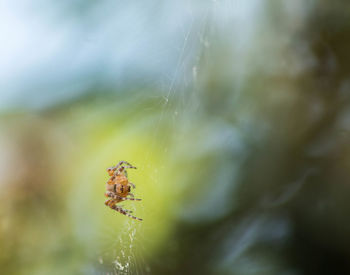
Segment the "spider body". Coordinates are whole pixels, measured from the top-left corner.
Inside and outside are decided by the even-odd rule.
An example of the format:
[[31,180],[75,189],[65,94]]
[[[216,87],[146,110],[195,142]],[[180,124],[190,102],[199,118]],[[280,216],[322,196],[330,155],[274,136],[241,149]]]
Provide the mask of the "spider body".
[[131,190],[131,186],[127,178],[124,174],[119,175],[113,176],[112,176],[108,182],[106,184],[106,191],[114,193],[114,194],[119,196],[121,198],[116,198],[117,202],[119,202],[121,201],[129,195],[133,196],[132,195],[130,192]]
[[116,166],[108,168],[107,171],[110,177],[106,184],[106,189],[105,196],[109,198],[104,204],[112,209],[131,218],[142,221],[142,219],[136,217],[129,214],[133,211],[126,210],[121,207],[116,205],[118,203],[125,200],[132,200],[139,201],[142,199],[136,199],[131,192],[131,187],[135,188],[135,185],[128,180],[126,169],[129,168],[137,169],[126,161],[120,161]]

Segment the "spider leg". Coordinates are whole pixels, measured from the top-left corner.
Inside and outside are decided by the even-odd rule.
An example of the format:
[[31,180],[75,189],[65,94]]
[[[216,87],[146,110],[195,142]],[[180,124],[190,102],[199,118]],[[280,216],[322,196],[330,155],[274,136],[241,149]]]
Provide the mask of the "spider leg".
[[[125,174],[126,170],[124,169],[133,168],[131,169],[136,169],[136,167],[132,166],[120,166],[119,168],[114,170],[113,168],[114,172],[115,170],[114,175],[120,175],[123,171]],[[127,174],[126,175],[127,177]]]
[[105,201],[105,205],[111,207],[116,204],[116,201],[113,199],[109,199]]
[[127,184],[134,188],[136,188],[135,184],[134,184],[130,182]]
[[133,211],[122,208],[125,206],[123,205],[118,206],[128,213],[133,213]]
[[120,161],[115,167],[116,169],[123,164],[125,164],[131,168],[135,168],[136,170],[136,167],[135,167],[129,163],[125,161]]
[[108,199],[110,200],[105,201],[105,205],[110,207],[110,208],[119,212],[122,214],[123,214],[134,219],[142,221],[142,219],[135,217],[129,214],[130,213],[134,212],[133,211],[124,209],[122,207],[114,205],[118,202],[112,199]]
[[108,198],[110,198],[117,199],[114,197],[117,197],[115,196],[120,197],[118,196],[116,194],[110,191],[106,191],[108,192],[105,192],[105,196]]
[[134,194],[133,194],[129,192],[128,195],[132,197],[133,198],[134,198]]
[[139,201],[143,200],[142,199],[136,198],[130,197],[132,198],[128,197],[121,197],[117,196],[119,199],[124,200]]
[[[117,172],[118,173],[114,172],[120,169],[122,168],[120,167],[125,167],[121,170],[125,170],[126,168],[138,169],[136,167],[125,161],[123,161],[119,162],[116,166],[114,166],[107,168],[107,172],[110,176],[117,174],[121,174]],[[126,173],[126,178],[127,176],[127,175],[126,171],[123,171]],[[121,166],[123,165],[121,164],[127,164],[125,165]]]
[[122,214],[127,216],[133,219],[137,220],[142,221],[142,219],[136,217],[129,214],[127,213],[131,211],[127,210],[126,210],[118,206],[114,205],[112,206],[111,207],[111,208]]
[[109,204],[111,200],[112,199],[109,199],[105,201],[105,204],[106,206],[109,205]]
[[[112,167],[113,171],[113,172],[117,170],[120,166],[121,169],[121,167],[128,168],[136,169],[136,167],[125,161],[120,161],[116,166]],[[122,164],[126,164],[124,165],[122,167]]]
[[141,199],[135,198],[122,197],[112,192],[108,191],[109,192],[105,192],[105,196],[108,197],[112,198],[114,200],[128,200],[137,201],[141,201]]

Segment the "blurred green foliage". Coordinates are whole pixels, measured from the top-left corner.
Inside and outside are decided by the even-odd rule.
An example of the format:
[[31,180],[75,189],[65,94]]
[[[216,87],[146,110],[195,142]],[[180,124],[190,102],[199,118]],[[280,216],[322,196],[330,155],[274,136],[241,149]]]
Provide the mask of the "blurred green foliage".
[[[349,274],[350,236],[349,209],[349,166],[350,56],[349,52],[350,10],[346,1],[280,1],[215,1],[204,4],[194,1],[176,3],[153,1],[151,6],[129,3],[114,5],[104,0],[100,6],[92,2],[76,1],[76,5],[50,3],[42,12],[45,16],[67,12],[77,20],[66,24],[62,28],[87,37],[79,44],[76,39],[58,53],[63,60],[50,59],[41,67],[29,62],[36,70],[4,80],[0,84],[4,88],[0,124],[0,246],[0,274],[316,274]],[[139,168],[129,172],[129,179],[136,185],[135,196],[141,198],[142,202],[126,202],[122,205],[144,220],[138,223],[105,207],[103,194],[108,177],[106,169],[121,160],[128,161]],[[100,60],[93,50],[106,47],[107,55]],[[12,98],[13,79],[24,80]],[[85,32],[90,18],[95,23],[91,37]],[[160,36],[148,31],[155,25],[159,27]],[[132,18],[134,14],[142,15],[141,19]],[[184,9],[176,13],[179,4]],[[113,21],[114,10],[118,21]]]

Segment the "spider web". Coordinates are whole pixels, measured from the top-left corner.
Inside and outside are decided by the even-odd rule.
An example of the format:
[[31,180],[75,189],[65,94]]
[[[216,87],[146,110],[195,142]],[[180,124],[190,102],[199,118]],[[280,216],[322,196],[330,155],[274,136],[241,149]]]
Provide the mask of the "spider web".
[[[165,1],[127,2],[103,1],[97,6],[78,0],[73,17],[82,11],[79,23],[50,33],[50,27],[56,30],[46,17],[54,14],[57,18],[61,16],[59,9],[66,16],[67,7],[65,1],[58,5],[48,9],[40,15],[40,22],[31,29],[38,29],[33,42],[26,45],[29,51],[38,44],[45,48],[41,37],[48,37],[47,41],[56,42],[46,46],[46,56],[57,56],[55,73],[42,78],[42,67],[35,67],[43,56],[42,52],[29,63],[21,69],[32,72],[30,85],[21,93],[18,84],[11,84],[3,90],[14,91],[10,89],[14,85],[18,98],[28,93],[26,104],[31,108],[44,108],[52,104],[69,100],[89,90],[89,85],[94,85],[93,79],[97,78],[95,85],[103,84],[116,90],[137,89],[141,87],[140,92],[134,93],[130,97],[125,93],[121,104],[133,107],[131,102],[144,103],[144,116],[140,124],[135,123],[134,129],[143,123],[148,136],[146,153],[140,157],[144,164],[140,166],[131,159],[119,155],[117,160],[113,157],[113,161],[126,160],[139,167],[137,173],[149,175],[147,189],[158,190],[166,196],[169,190],[177,191],[169,182],[160,180],[160,175],[166,173],[166,165],[173,166],[182,160],[173,157],[175,144],[187,137],[200,106],[201,73],[205,52],[215,41],[211,34],[219,31],[217,24],[230,25],[232,18],[240,13],[244,1]],[[137,203],[125,203],[125,208],[134,211],[136,216],[142,217],[146,216],[143,222],[135,221],[121,215],[117,217],[104,216],[100,219],[95,217],[108,212],[106,208],[99,212],[94,212],[89,205],[102,205],[100,200],[93,203],[96,182],[101,182],[101,178],[91,178],[92,174],[91,169],[101,169],[101,160],[105,161],[104,156],[110,155],[110,148],[115,148],[117,143],[115,139],[105,146],[106,152],[99,153],[100,147],[91,154],[88,163],[83,163],[75,181],[71,202],[78,238],[81,233],[81,227],[86,228],[87,233],[80,241],[87,242],[87,238],[97,239],[97,244],[93,262],[88,268],[89,272],[108,274],[145,274],[152,273],[149,252],[151,246],[155,252],[160,242],[149,238],[158,226],[147,222],[147,217],[158,221],[163,218],[155,208],[146,207],[147,203],[155,198],[142,196],[142,178],[135,181],[137,187],[135,196],[144,200]],[[38,17],[36,11],[27,14],[24,7],[20,12],[21,22],[33,22],[32,17]],[[103,226],[91,225],[93,218],[82,217],[81,208],[90,209],[96,223]],[[76,62],[68,73],[66,69],[67,59],[77,54]],[[83,115],[88,124],[93,124],[96,113]],[[162,155],[158,164],[154,163],[156,152]],[[71,39],[80,36],[88,38],[82,42]],[[19,29],[27,30],[24,25],[16,20]],[[128,117],[134,110],[125,110],[124,117]],[[70,56],[66,51],[58,52],[60,48],[70,49]],[[99,71],[101,67],[107,67],[102,76]],[[172,202],[168,214],[176,208]],[[143,139],[142,133],[137,133],[139,141]],[[76,84],[83,76],[84,84]],[[176,188],[180,188],[186,183],[180,182]],[[18,68],[13,68],[14,75],[18,73]],[[126,130],[135,133],[132,126]],[[105,37],[118,37],[117,42],[110,38]],[[99,112],[103,112],[107,108],[103,106]],[[85,245],[86,250],[92,249],[89,245]],[[86,171],[82,180],[81,171]],[[136,173],[131,173],[132,182]],[[7,16],[12,20],[10,11]],[[117,118],[122,124],[123,118]],[[107,163],[107,167],[116,163]],[[163,208],[161,203],[155,205]],[[23,61],[27,58],[16,58]],[[8,58],[10,64],[15,64]],[[51,93],[46,93],[49,87]]]
[[[170,50],[175,54],[174,64],[168,73],[164,73],[164,79],[158,80],[153,85],[158,87],[159,93],[151,96],[158,103],[153,111],[158,115],[152,118],[152,125],[149,131],[152,133],[150,147],[145,157],[145,162],[149,165],[146,167],[139,167],[141,171],[146,169],[151,171],[151,181],[153,185],[147,188],[159,188],[161,184],[167,184],[160,182],[158,176],[160,168],[153,165],[151,161],[152,157],[152,151],[161,149],[166,155],[171,139],[178,139],[180,135],[185,134],[180,131],[168,133],[164,134],[163,128],[165,123],[171,129],[179,128],[179,124],[181,120],[181,115],[190,111],[195,95],[195,89],[189,89],[192,86],[197,75],[197,69],[199,58],[198,48],[204,43],[204,37],[208,27],[208,19],[210,4],[199,16],[194,14],[195,9],[190,3],[185,5],[187,10],[184,14],[180,14],[179,17],[185,17],[185,21],[179,24],[177,33],[178,39],[177,46]],[[151,274],[152,270],[144,256],[148,254],[146,249],[152,241],[145,238],[144,230],[149,231],[154,230],[153,226],[144,222],[140,222],[125,218],[121,230],[116,231],[115,229],[105,227],[100,238],[101,242],[105,243],[102,247],[110,247],[110,249],[101,251],[97,261],[102,265],[106,265],[105,258],[114,259],[107,269],[107,274]],[[148,209],[144,209],[143,200],[140,203],[128,205],[128,209],[136,212],[141,210],[148,211]],[[137,100],[147,100],[150,96],[146,94]],[[137,197],[142,197],[142,194],[137,194]],[[170,6],[168,10],[174,10]],[[188,90],[190,90],[192,94],[188,94]]]
[[[48,15],[62,16],[54,9],[40,15],[44,19],[38,23],[31,16],[25,17],[25,8],[21,8],[19,20],[15,19],[3,7],[1,15],[14,23],[15,29],[39,29],[34,39],[51,41],[45,52],[41,51],[18,71],[13,60],[27,60],[27,52],[36,52],[37,43],[22,44],[23,34],[1,46],[5,53],[12,53],[12,45],[19,45],[18,50],[23,56],[4,58],[7,67],[0,66],[0,70],[8,72],[7,76],[31,72],[31,81],[19,81],[14,76],[2,90],[6,91],[5,99],[22,84],[16,84],[33,82],[23,91],[14,102],[23,104],[22,93],[32,93],[25,103],[33,108],[47,107],[50,103],[74,98],[89,90],[90,85],[111,87],[122,94],[121,105],[133,107],[133,102],[144,104],[141,110],[126,110],[117,119],[121,125],[130,114],[140,112],[143,116],[139,125],[134,120],[126,120],[136,125],[123,128],[141,141],[147,136],[147,140],[143,146],[148,148],[142,156],[132,155],[144,160],[140,167],[135,159],[118,155],[113,161],[126,160],[140,168],[130,178],[137,186],[135,196],[144,200],[137,203],[125,202],[125,208],[134,211],[135,216],[145,219],[142,223],[105,209],[100,200],[92,202],[97,182],[101,182],[100,178],[89,178],[91,174],[88,168],[101,169],[101,159],[110,154],[110,149],[122,143],[114,140],[105,146],[107,152],[90,154],[89,165],[83,165],[74,183],[78,183],[71,201],[80,198],[73,208],[73,214],[77,231],[76,236],[82,234],[81,243],[87,243],[90,237],[97,240],[98,246],[85,245],[85,251],[95,248],[91,265],[87,267],[87,273],[118,274],[152,274],[152,265],[158,265],[151,256],[166,238],[158,242],[150,237],[150,232],[157,232],[157,224],[149,223],[148,220],[168,223],[157,209],[165,206],[157,201],[149,208],[149,202],[157,199],[142,190],[142,177],[134,181],[138,173],[149,177],[147,188],[166,196],[168,190],[177,191],[187,184],[181,181],[175,187],[169,187],[173,182],[161,180],[161,174],[166,174],[168,168],[184,160],[176,154],[176,146],[190,134],[198,111],[202,106],[201,96],[202,80],[216,73],[212,71],[203,76],[203,72],[211,66],[220,72],[219,77],[231,77],[230,89],[239,88],[247,72],[249,46],[255,43],[252,39],[256,16],[262,1],[224,0],[202,1],[198,0],[130,2],[100,1],[98,6],[89,1],[78,0],[73,15],[74,21],[77,14],[83,13],[79,24],[52,32],[56,35],[47,36],[47,19]],[[213,62],[215,51],[208,50],[214,42],[219,49],[221,44],[229,44],[229,60],[235,60],[235,65],[219,68],[220,62],[208,65],[204,62]],[[42,78],[42,69],[33,64],[41,64],[39,58],[55,56],[62,62],[54,61],[55,73]],[[170,216],[177,208],[176,201],[171,201],[167,210]],[[76,59],[67,74],[67,60],[76,55]],[[67,9],[66,0],[59,4],[65,16]],[[133,92],[130,97],[126,91],[141,88],[139,92]],[[102,205],[103,211],[92,210],[98,205]],[[88,38],[82,42],[75,39],[83,36]],[[226,59],[226,52],[215,55]],[[91,217],[81,217],[83,213],[91,213]],[[97,113],[82,115],[92,118]],[[8,39],[15,37],[11,29]],[[102,106],[98,112],[104,112],[106,106]],[[111,133],[113,139],[121,134]],[[141,125],[142,132],[134,130]],[[218,82],[224,83],[225,79],[220,78]],[[73,41],[66,45],[62,41]],[[74,48],[67,54],[69,46]],[[100,68],[106,68],[101,75]],[[109,162],[105,167],[115,164]],[[82,212],[81,208],[91,210]],[[215,84],[212,93],[216,93]],[[230,99],[240,95],[236,93]],[[211,119],[207,111],[206,118]],[[188,215],[187,220],[194,216]],[[95,75],[98,80],[94,83]],[[62,52],[56,50],[64,48]]]
[[[232,23],[232,20],[241,21],[254,4],[248,5],[238,1],[213,1],[200,5],[195,1],[190,2],[182,2],[177,4],[183,7],[184,12],[178,15],[177,21],[178,25],[175,34],[175,46],[164,50],[175,56],[171,68],[163,73],[163,80],[158,75],[152,86],[158,87],[159,93],[139,95],[137,101],[146,101],[151,97],[157,102],[156,107],[152,107],[156,114],[151,118],[152,124],[147,130],[152,133],[148,153],[144,156],[147,166],[140,167],[141,171],[147,170],[151,171],[151,181],[152,185],[148,187],[157,189],[168,183],[160,182],[158,175],[160,170],[165,168],[154,166],[152,162],[153,152],[160,149],[166,155],[171,150],[169,146],[175,141],[180,141],[187,135],[188,125],[192,122],[186,121],[193,116],[201,104],[198,100],[200,85],[198,78],[203,60],[203,51],[211,46],[211,32],[215,32],[215,24],[224,24]],[[122,225],[122,230],[116,231],[112,228],[106,228],[100,240],[106,243],[103,247],[109,245],[110,249],[102,251],[98,257],[99,264],[105,265],[105,259],[112,255],[113,260],[108,272],[114,274],[152,274],[151,265],[145,257],[148,253],[147,248],[152,241],[146,238],[145,231],[151,231],[155,229],[152,225],[127,219]],[[133,204],[131,210],[146,212],[150,209],[144,209],[144,200],[137,204]],[[249,40],[249,26],[245,26],[245,36],[241,37],[241,41]],[[237,58],[238,66],[244,71],[244,60]],[[162,11],[178,10],[167,2],[167,7]],[[160,62],[158,58],[153,56],[152,63]],[[172,130],[164,132],[164,126]],[[164,24],[168,18],[164,18]],[[137,197],[143,195],[137,193]]]
[[[119,232],[111,228],[109,229],[105,228],[101,233],[104,235],[99,238],[103,247],[110,247],[109,249],[102,251],[98,257],[99,264],[103,265],[107,264],[107,274],[148,274],[151,270],[144,258],[145,251],[141,251],[140,248],[135,248],[136,236],[137,233],[140,229],[141,225],[131,220],[127,220],[121,225],[124,231]],[[105,263],[106,259],[114,259],[109,263]],[[136,210],[136,206],[132,206],[131,209]]]

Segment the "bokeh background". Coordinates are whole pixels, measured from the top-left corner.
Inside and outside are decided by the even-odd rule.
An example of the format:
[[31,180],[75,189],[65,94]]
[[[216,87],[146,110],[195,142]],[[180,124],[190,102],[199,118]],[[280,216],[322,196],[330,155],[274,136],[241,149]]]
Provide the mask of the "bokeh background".
[[[159,1],[78,0],[74,1],[5,1],[0,5],[0,274],[201,274],[246,275],[350,274],[350,4],[346,1],[191,0]],[[104,206],[103,193],[108,176],[105,169],[125,159],[139,168],[129,172],[129,178],[136,185],[135,196],[144,199],[140,202],[124,202],[123,206],[145,221],[134,221]]]

